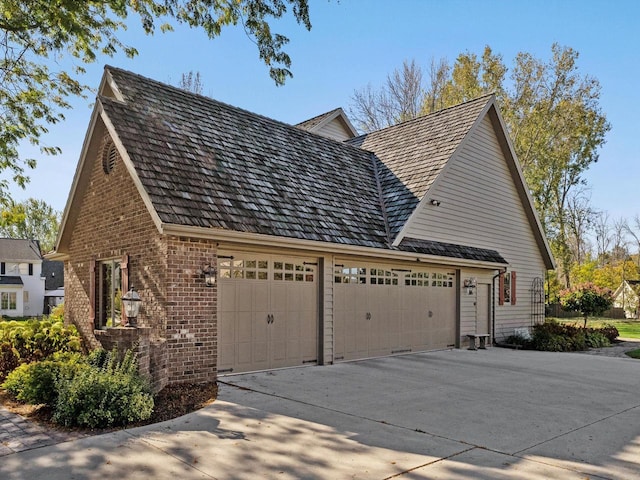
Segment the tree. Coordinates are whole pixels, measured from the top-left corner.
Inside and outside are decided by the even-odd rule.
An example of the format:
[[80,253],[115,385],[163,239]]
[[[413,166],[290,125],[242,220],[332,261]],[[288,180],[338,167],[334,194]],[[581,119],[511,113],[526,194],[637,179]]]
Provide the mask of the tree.
[[[596,79],[579,73],[577,63],[578,51],[554,43],[551,48],[551,59],[546,62],[524,52],[516,54],[509,74],[501,55],[495,53],[487,45],[481,57],[468,52],[459,55],[451,69],[443,60],[438,64],[432,61],[431,84],[427,89],[421,113],[428,113],[436,109],[453,105],[493,92],[499,104],[543,226],[559,264],[566,286],[570,280],[568,274],[574,258],[570,246],[572,232],[568,220],[567,211],[573,194],[585,185],[584,173],[592,163],[598,161],[598,150],[602,145],[610,126],[599,107],[600,85]],[[384,98],[388,91],[388,84],[379,92],[368,90],[369,112],[377,109],[376,99]],[[357,105],[359,98],[356,94],[353,99]]]
[[187,74],[183,73],[179,82],[178,83],[178,87],[180,88],[196,94],[202,95],[203,91],[203,86],[201,78],[200,72],[189,71]]
[[[54,124],[64,119],[63,110],[70,107],[68,97],[83,94],[89,88],[80,82],[79,77],[84,71],[83,65],[93,62],[101,55],[112,56],[120,50],[132,58],[137,54],[135,47],[123,44],[118,38],[118,32],[126,28],[125,21],[130,15],[137,15],[145,32],[152,35],[158,28],[163,32],[173,30],[173,25],[182,24],[201,29],[211,38],[217,37],[226,26],[241,24],[248,36],[257,46],[259,57],[269,68],[269,74],[277,85],[282,85],[291,74],[291,59],[283,49],[289,38],[271,31],[270,22],[282,18],[290,7],[297,22],[311,29],[307,0],[105,0],[70,1],[62,0],[0,0],[0,46],[3,56],[0,60],[0,170],[8,171],[13,180],[23,188],[28,179],[26,169],[35,168],[35,159],[21,159],[18,154],[18,146],[22,141],[38,145],[49,124]],[[54,65],[65,56],[77,59],[79,65],[71,71],[56,71]],[[43,154],[56,154],[61,151],[57,146],[40,146]],[[4,180],[0,185],[0,197],[6,198],[8,184]]]
[[13,238],[32,239],[39,240],[43,253],[53,250],[56,241],[61,215],[44,201],[31,198],[23,202],[9,201],[7,205],[2,211],[0,215],[0,235],[6,237]]
[[350,109],[350,114],[360,129],[364,131],[378,130],[385,127],[417,117],[420,112],[424,94],[423,93],[422,82],[423,74],[421,69],[413,62],[404,61],[401,70],[396,69],[392,74],[388,75],[384,87],[378,91],[374,91],[370,84],[364,89],[353,93],[353,103]]
[[584,328],[586,328],[588,316],[600,315],[612,306],[613,302],[613,296],[611,290],[605,288],[601,288],[591,283],[585,283],[563,291],[560,294],[560,302],[563,309],[570,311],[576,311],[582,313],[584,320]]

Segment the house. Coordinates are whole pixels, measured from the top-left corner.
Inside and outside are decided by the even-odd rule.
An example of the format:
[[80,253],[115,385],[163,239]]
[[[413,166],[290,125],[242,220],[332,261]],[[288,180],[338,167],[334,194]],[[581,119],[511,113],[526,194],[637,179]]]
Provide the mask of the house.
[[7,317],[38,316],[43,314],[44,291],[44,280],[41,276],[42,258],[38,240],[4,238],[0,238],[0,316]]
[[613,295],[614,300],[613,305],[616,308],[624,308],[625,316],[627,318],[637,319],[639,312],[640,286],[640,280],[624,280],[616,290]]
[[[542,277],[555,264],[493,96],[485,97],[367,135],[357,136],[341,109],[292,126],[116,68],[106,66],[64,214],[53,259],[65,260],[65,314],[90,345],[138,345],[141,370],[150,372],[156,389],[167,383],[208,381],[220,374],[311,364],[328,364],[348,360],[462,346],[468,334],[488,334],[498,340],[539,320],[543,300]],[[119,298],[134,285],[143,302],[136,328],[111,328],[125,325]],[[207,272],[217,274],[211,288],[204,279]]]
[[64,263],[60,261],[53,261],[45,259],[42,264],[42,276],[45,280],[44,305],[44,313],[49,314],[54,307],[64,303]]

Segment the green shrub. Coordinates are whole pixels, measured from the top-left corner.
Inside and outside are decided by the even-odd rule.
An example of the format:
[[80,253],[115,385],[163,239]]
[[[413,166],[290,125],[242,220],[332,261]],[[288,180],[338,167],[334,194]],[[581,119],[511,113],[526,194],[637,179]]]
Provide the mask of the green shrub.
[[607,337],[599,331],[587,331],[585,335],[587,347],[592,348],[598,348],[610,346],[611,344]]
[[22,321],[13,320],[9,321],[0,321],[0,378],[5,378],[8,373],[20,364],[38,361],[46,358],[57,352],[81,352],[81,342],[80,337],[75,327],[71,325],[65,326],[61,318],[46,318],[41,320],[33,319]]
[[[92,428],[100,428],[124,425],[149,418],[153,410],[154,402],[147,383],[137,372],[137,366],[133,353],[128,351],[121,362],[117,362],[117,353],[113,351],[108,353],[102,366],[94,366],[80,371],[73,377],[59,382],[58,398],[55,406],[54,421],[67,426],[84,426]],[[97,353],[94,359],[99,359]]]
[[83,368],[90,368],[80,353],[56,353],[47,360],[20,365],[9,374],[2,386],[18,400],[25,403],[34,404],[45,404],[51,406],[55,404],[58,394],[57,386],[60,378],[70,378]]
[[619,335],[619,330],[613,325],[609,324],[605,324],[601,327],[596,329],[595,330],[603,335],[608,339],[610,343],[613,343]]

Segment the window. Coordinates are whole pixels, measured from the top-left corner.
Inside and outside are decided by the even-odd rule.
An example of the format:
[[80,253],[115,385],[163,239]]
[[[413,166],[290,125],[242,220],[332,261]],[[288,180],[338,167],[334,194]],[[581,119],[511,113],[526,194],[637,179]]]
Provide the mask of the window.
[[120,259],[98,262],[98,293],[97,318],[98,328],[112,327],[117,326],[120,322],[121,316],[122,278],[121,263]]
[[24,292],[23,290],[23,302],[24,304],[28,304],[29,302],[29,292],[25,290]]
[[268,280],[268,261],[263,259],[252,259],[250,260],[220,260],[218,265],[220,278],[227,278],[257,280]]
[[0,309],[5,310],[17,310],[17,297],[16,292],[0,292]]
[[20,263],[18,266],[18,270],[20,275],[28,275],[29,273],[29,265],[31,265],[32,264],[24,263]]
[[274,261],[273,265],[274,275],[274,280],[302,282],[313,282],[315,274],[315,266],[309,264],[304,262],[290,262]]
[[366,275],[367,277],[367,269],[363,267],[351,266],[339,265],[335,265],[334,275],[335,279],[335,283],[343,283],[345,284],[349,283],[354,284],[366,284],[367,282]]
[[507,304],[516,305],[516,271],[511,272],[502,272],[499,277],[499,289],[498,293],[499,295],[499,299],[498,304],[501,305]]

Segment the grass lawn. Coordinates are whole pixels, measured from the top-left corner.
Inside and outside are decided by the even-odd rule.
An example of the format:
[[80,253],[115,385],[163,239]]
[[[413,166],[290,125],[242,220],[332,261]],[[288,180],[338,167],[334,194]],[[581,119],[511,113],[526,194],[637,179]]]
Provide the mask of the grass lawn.
[[[640,320],[632,320],[628,321],[617,319],[613,319],[601,317],[589,317],[587,324],[588,327],[600,327],[605,324],[609,324],[614,326],[618,329],[620,337],[627,338],[640,339]],[[566,319],[554,318],[552,319],[562,323],[571,323],[579,326],[583,326],[583,319],[580,317]]]
[[633,350],[626,352],[626,355],[632,358],[636,359],[640,359],[640,349],[635,349],[637,350]]

